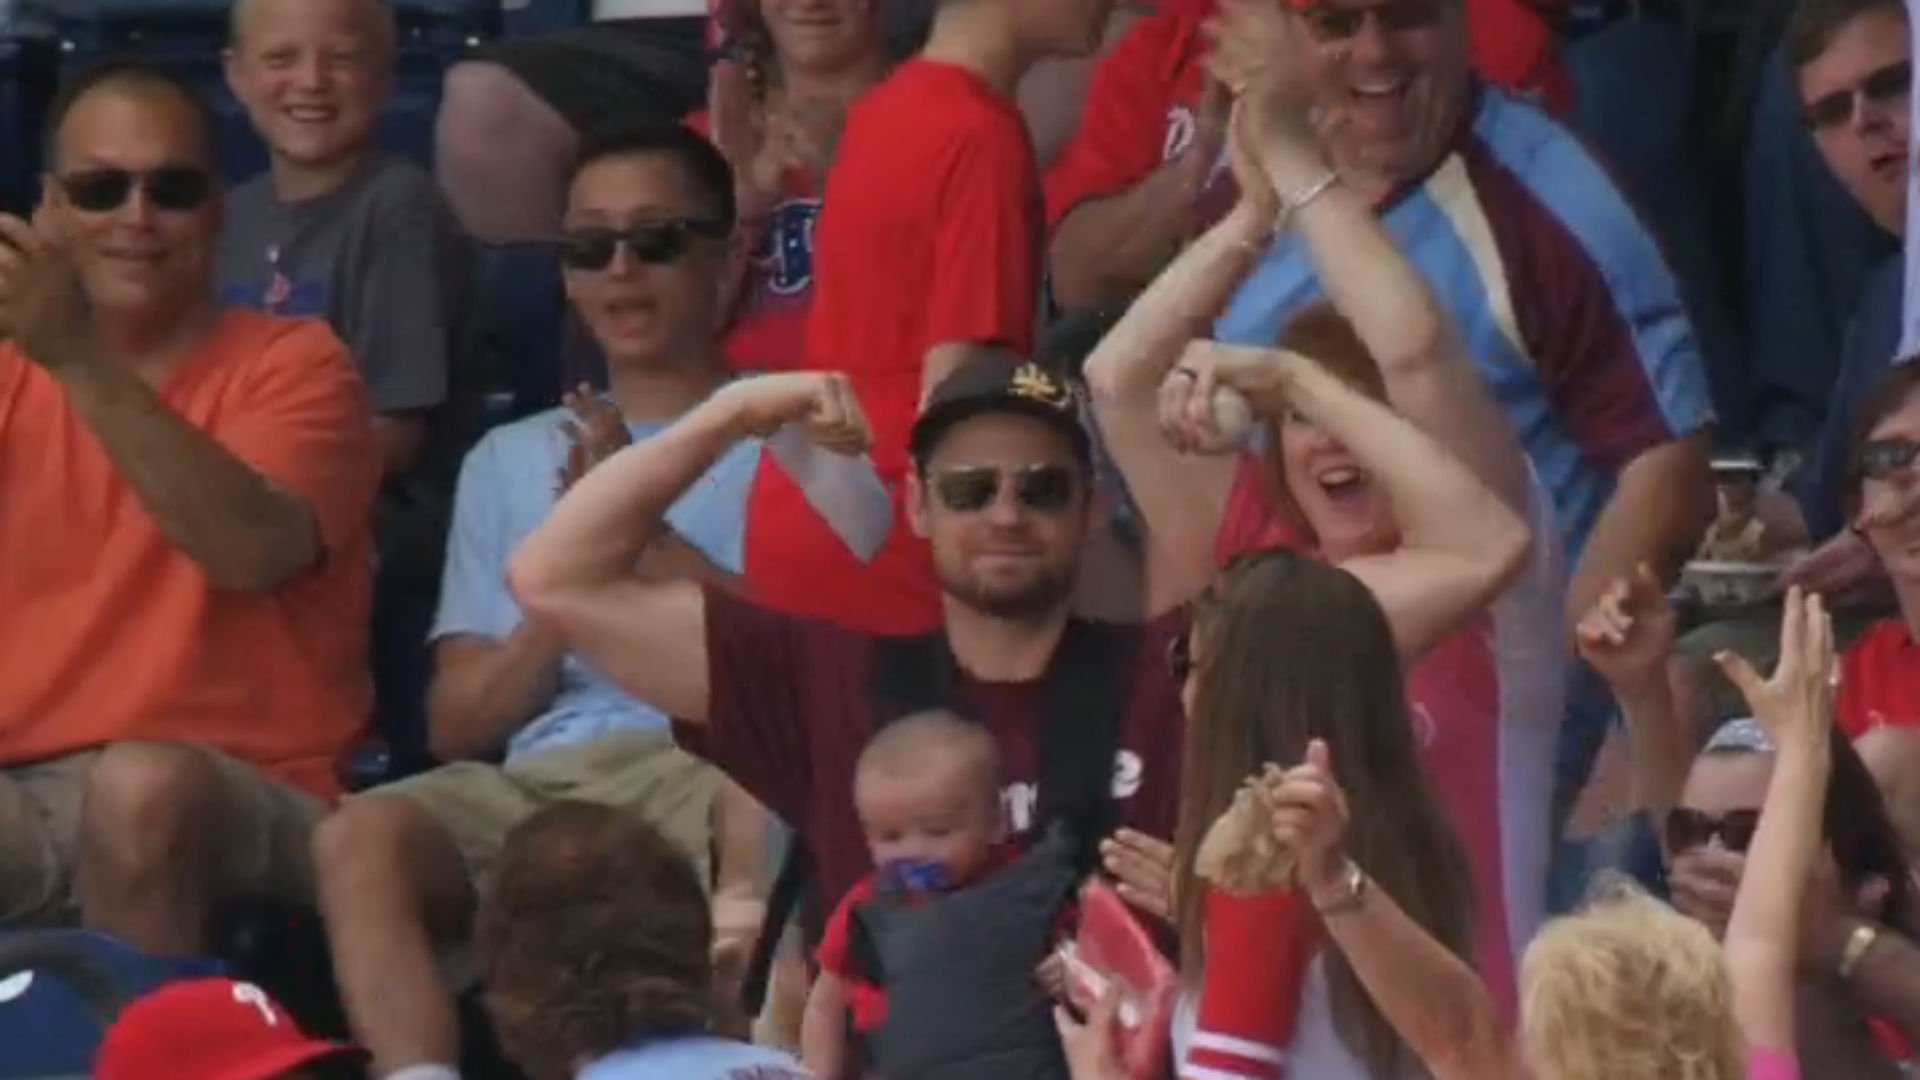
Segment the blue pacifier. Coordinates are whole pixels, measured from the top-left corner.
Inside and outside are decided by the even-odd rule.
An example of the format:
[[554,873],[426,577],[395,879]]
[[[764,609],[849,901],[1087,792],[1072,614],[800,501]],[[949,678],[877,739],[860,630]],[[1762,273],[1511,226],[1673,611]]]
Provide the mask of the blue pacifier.
[[882,881],[890,890],[923,893],[936,893],[948,891],[952,886],[952,877],[947,867],[941,862],[924,860],[902,860],[888,863],[881,868]]

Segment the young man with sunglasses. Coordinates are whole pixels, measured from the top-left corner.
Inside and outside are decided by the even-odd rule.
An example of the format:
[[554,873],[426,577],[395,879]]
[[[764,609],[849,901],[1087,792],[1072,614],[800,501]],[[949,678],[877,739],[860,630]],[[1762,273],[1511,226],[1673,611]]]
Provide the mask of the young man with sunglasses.
[[365,398],[349,358],[325,324],[219,310],[212,291],[212,256],[220,219],[211,116],[189,89],[153,69],[121,63],[79,76],[50,114],[53,133],[44,200],[33,225],[0,217],[0,340],[0,450],[0,764],[0,925],[11,927],[70,916],[162,957],[203,954],[220,906],[247,898],[311,901],[307,834],[340,789],[336,767],[367,721],[368,515],[380,469]]
[[234,5],[225,63],[228,82],[268,149],[270,169],[230,192],[216,266],[221,297],[227,303],[287,316],[326,318],[355,356],[375,411],[389,478],[400,483],[412,476],[428,441],[428,415],[447,400],[451,368],[465,348],[473,270],[469,246],[430,176],[412,163],[384,154],[377,146],[376,121],[392,90],[396,29],[387,0],[245,0]]
[[[1831,173],[1880,229],[1896,239],[1905,234],[1912,147],[1910,136],[1911,38],[1906,4],[1900,0],[1804,0],[1793,10],[1784,45],[1795,70],[1803,122]],[[1867,542],[1847,525],[1843,504],[1847,446],[1862,403],[1897,357],[1905,267],[1902,255],[1888,255],[1866,284],[1841,343],[1838,371],[1820,432],[1798,475],[1784,528],[1818,547],[1787,569],[1787,580],[1824,593],[1831,605],[1871,598],[1880,574]]]
[[[951,708],[988,726],[1003,757],[1001,802],[1012,838],[1024,844],[1059,819],[1079,825],[1082,843],[1113,838],[1130,851],[1146,837],[1171,836],[1182,737],[1181,706],[1165,658],[1187,621],[1181,612],[1130,629],[1073,619],[1071,599],[1097,505],[1090,483],[1090,449],[1073,394],[1046,372],[994,350],[978,350],[936,386],[908,436],[912,463],[904,499],[911,528],[928,542],[941,594],[941,630],[924,637],[873,636],[780,612],[715,589],[635,581],[625,568],[661,531],[663,511],[740,440],[801,426],[829,446],[859,449],[871,438],[848,379],[838,374],[789,372],[729,384],[660,436],[624,451],[579,484],[509,563],[509,582],[524,607],[629,692],[653,700],[674,717],[680,744],[713,762],[796,830],[811,856],[811,896],[831,903],[873,869],[849,793],[859,752],[876,726],[927,708]],[[1157,883],[1136,897],[1164,914],[1164,869]]]
[[[586,144],[572,177],[559,252],[570,302],[608,359],[609,388],[603,397],[582,389],[563,407],[493,429],[469,454],[461,472],[434,641],[436,668],[428,708],[433,750],[450,765],[365,793],[334,814],[317,832],[315,857],[337,977],[357,1035],[372,1054],[375,1076],[446,1080],[457,1075],[459,1040],[453,998],[435,964],[436,950],[459,944],[473,908],[473,884],[489,875],[510,829],[559,797],[585,799],[640,813],[696,858],[706,858],[716,773],[674,747],[660,700],[634,699],[576,655],[552,629],[528,620],[504,587],[508,554],[547,517],[559,496],[627,443],[651,440],[725,382],[717,318],[735,214],[730,168],[714,146],[688,128],[669,123],[605,134]],[[744,443],[712,463],[666,514],[675,536],[627,565],[653,576],[739,570],[744,508],[758,447]]]

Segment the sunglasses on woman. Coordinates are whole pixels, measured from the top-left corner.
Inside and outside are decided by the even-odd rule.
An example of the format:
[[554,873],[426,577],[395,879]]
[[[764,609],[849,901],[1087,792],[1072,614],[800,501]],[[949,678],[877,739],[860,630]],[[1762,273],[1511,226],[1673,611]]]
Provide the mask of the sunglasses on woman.
[[1760,811],[1750,809],[1735,810],[1717,816],[1693,808],[1677,807],[1669,810],[1665,823],[1666,846],[1671,853],[1680,853],[1706,847],[1717,838],[1726,850],[1745,854],[1752,841],[1759,821]]
[[1907,96],[1911,87],[1911,61],[1899,61],[1880,68],[1869,74],[1855,87],[1833,91],[1806,104],[1802,111],[1803,122],[1809,129],[1818,130],[1836,127],[1848,123],[1855,115],[1858,99],[1864,98],[1868,103],[1879,105],[1892,103]]
[[1920,454],[1920,443],[1903,438],[1894,437],[1869,441],[1862,446],[1859,454],[1858,471],[1862,477],[1884,481],[1910,469]]
[[955,513],[974,513],[985,509],[997,501],[1003,489],[1010,487],[1014,501],[1023,509],[1049,515],[1062,512],[1071,504],[1077,485],[1076,472],[1068,466],[1057,464],[1038,464],[1006,469],[990,466],[960,466],[935,471],[931,477],[931,487],[941,505]]
[[570,269],[592,272],[604,271],[611,265],[617,252],[624,248],[632,258],[647,265],[670,265],[686,255],[696,238],[725,240],[730,232],[723,223],[696,219],[675,220],[640,223],[623,228],[588,226],[566,231],[559,240],[559,258]]
[[67,201],[77,210],[88,213],[108,213],[123,207],[137,188],[153,208],[162,212],[185,213],[197,210],[207,203],[213,192],[213,179],[203,170],[189,166],[163,166],[152,170],[140,171],[112,168],[83,170],[61,176],[58,181]]

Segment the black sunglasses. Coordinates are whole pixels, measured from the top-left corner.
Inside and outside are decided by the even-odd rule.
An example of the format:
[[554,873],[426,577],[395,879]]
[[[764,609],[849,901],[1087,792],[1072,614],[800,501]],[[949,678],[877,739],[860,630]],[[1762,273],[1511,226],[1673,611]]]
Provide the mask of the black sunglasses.
[[1371,6],[1350,8],[1319,4],[1302,9],[1300,13],[1307,23],[1312,37],[1322,44],[1346,41],[1358,35],[1369,18],[1377,19],[1383,31],[1394,32],[1426,28],[1437,22],[1441,8],[1440,0],[1390,0],[1390,2]]
[[148,171],[105,168],[80,171],[59,177],[59,182],[68,202],[79,211],[90,213],[106,213],[122,208],[137,187],[155,209],[166,212],[184,213],[199,209],[209,200],[214,190],[212,178],[203,170],[189,166],[164,166]]
[[1857,469],[1860,477],[1885,481],[1909,469],[1920,455],[1920,443],[1903,438],[1887,438],[1868,441],[1860,449]]
[[1693,808],[1675,807],[1668,812],[1665,823],[1665,838],[1668,851],[1676,854],[1705,847],[1717,837],[1728,851],[1745,854],[1751,844],[1759,823],[1760,811],[1752,809],[1734,810],[1718,817]]
[[1866,76],[1857,87],[1833,91],[1806,104],[1802,111],[1803,122],[1809,129],[1820,130],[1847,124],[1854,116],[1858,97],[1875,104],[1889,103],[1907,95],[1911,88],[1911,61],[1899,61],[1880,68]]
[[958,513],[975,513],[995,503],[1003,487],[1010,485],[1015,502],[1026,510],[1047,514],[1060,513],[1071,504],[1077,485],[1077,475],[1071,467],[1058,464],[1036,464],[1005,470],[992,466],[960,466],[936,471],[932,477],[932,487],[940,503],[949,510]]
[[604,271],[611,263],[622,246],[638,261],[652,265],[669,265],[682,258],[691,248],[695,238],[725,240],[730,230],[722,223],[705,220],[683,219],[640,223],[623,228],[589,226],[567,231],[559,240],[559,258],[568,268],[584,271]]

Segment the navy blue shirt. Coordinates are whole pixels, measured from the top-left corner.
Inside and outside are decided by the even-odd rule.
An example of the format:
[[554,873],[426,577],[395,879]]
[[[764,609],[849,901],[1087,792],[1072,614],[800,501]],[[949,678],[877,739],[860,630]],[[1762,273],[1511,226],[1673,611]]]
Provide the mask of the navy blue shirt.
[[1859,410],[1896,359],[1904,290],[1904,257],[1897,255],[1885,259],[1874,269],[1844,336],[1840,365],[1821,429],[1799,471],[1794,492],[1812,537],[1817,543],[1842,531],[1846,525],[1843,497],[1847,452]]

